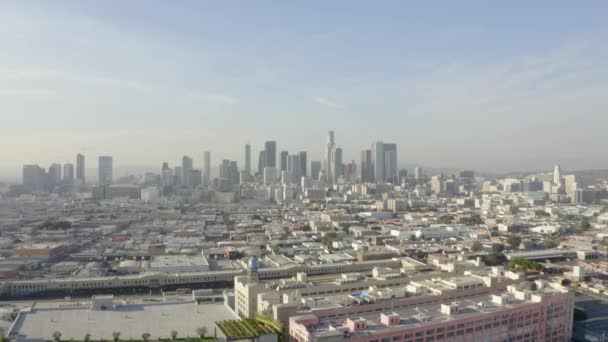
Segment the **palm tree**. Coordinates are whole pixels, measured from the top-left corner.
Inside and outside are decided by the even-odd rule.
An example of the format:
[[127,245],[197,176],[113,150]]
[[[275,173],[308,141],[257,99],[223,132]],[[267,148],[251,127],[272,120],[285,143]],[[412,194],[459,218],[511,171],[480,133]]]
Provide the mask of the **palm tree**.
[[146,332],[141,335],[143,341],[146,342],[149,340],[150,336],[150,334]]
[[170,333],[171,340],[176,340],[177,338],[178,332],[175,330],[171,330]]
[[54,341],[58,342],[61,341],[62,333],[58,331],[54,331],[56,332],[53,332],[52,336]]
[[206,334],[207,334],[207,327],[202,326],[202,327],[197,328],[196,333],[201,337],[199,338],[204,339]]
[[114,342],[118,342],[120,339],[120,337],[121,333],[119,332],[114,332],[113,331],[112,336]]
[[86,333],[83,339],[83,342],[90,342],[91,338],[91,334],[87,333],[87,335]]

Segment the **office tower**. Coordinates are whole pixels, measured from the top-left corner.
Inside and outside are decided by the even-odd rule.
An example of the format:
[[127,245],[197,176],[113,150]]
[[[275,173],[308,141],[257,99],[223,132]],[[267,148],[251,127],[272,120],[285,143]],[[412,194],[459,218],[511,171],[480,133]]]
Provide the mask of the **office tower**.
[[72,184],[74,181],[74,165],[70,163],[66,163],[63,167],[63,183],[68,184]]
[[162,163],[161,172],[166,170],[169,169],[169,165],[168,162],[164,162]]
[[303,151],[302,150],[299,154],[300,168],[300,175],[301,177],[305,177],[308,175],[307,170],[307,152]]
[[49,167],[48,174],[48,179],[51,186],[54,186],[60,184],[62,179],[61,174],[61,165],[56,163],[54,163]]
[[203,185],[208,186],[210,182],[211,176],[211,165],[211,155],[210,151],[205,151],[203,155]]
[[315,180],[319,180],[319,175],[321,171],[321,162],[319,161],[311,161],[311,178]]
[[289,174],[291,182],[297,183],[301,176],[300,173],[300,162],[298,153],[293,155],[289,155],[288,157],[287,164],[287,170]]
[[45,190],[47,186],[46,181],[47,176],[45,170],[37,165],[24,165],[22,173],[22,181],[23,187],[25,192],[29,193],[41,191]]
[[414,170],[414,177],[416,181],[421,180],[423,176],[422,169],[421,167],[417,166],[416,166]]
[[265,166],[267,167],[271,167],[275,168],[277,167],[276,158],[276,141],[266,141],[265,144]]
[[277,179],[277,169],[273,167],[265,167],[263,171],[263,179],[264,185],[270,185],[275,183]]
[[258,165],[258,174],[261,176],[265,175],[264,174],[264,170],[266,163],[266,153],[263,149],[259,154]]
[[440,194],[445,192],[445,184],[442,176],[432,176],[431,179],[431,192],[435,194]]
[[250,144],[246,144],[245,147],[245,171],[247,175],[250,175],[251,173],[251,148]]
[[84,184],[85,182],[85,156],[79,153],[76,157],[76,179],[80,182],[78,183]]
[[565,193],[571,197],[574,197],[574,194],[578,187],[578,179],[576,175],[567,175],[563,177],[564,181],[564,189]]
[[223,160],[220,166],[220,179],[227,181],[230,186],[238,184],[240,179],[239,174],[237,163],[236,161]]
[[323,169],[324,173],[328,179],[327,179],[329,183],[333,183],[333,179],[331,179],[333,172],[335,169],[332,159],[335,148],[334,131],[329,131],[328,136],[328,141],[326,147],[324,158],[324,164]]
[[361,159],[360,172],[361,182],[372,182],[373,180],[372,161],[372,151],[370,150],[362,150],[361,153]]
[[149,186],[158,185],[161,183],[161,176],[155,173],[147,172],[144,175],[144,184]]
[[191,186],[195,187],[202,184],[202,170],[198,169],[194,169],[190,171],[189,181]]
[[377,183],[381,183],[385,181],[384,176],[385,175],[384,168],[385,164],[384,159],[385,159],[384,146],[384,142],[379,141],[372,144],[372,152],[373,174],[373,178]]
[[279,171],[287,171],[287,165],[288,155],[288,151],[281,151],[280,154],[280,160]]
[[98,159],[98,185],[108,185],[112,183],[113,175],[113,158],[110,156],[100,156]]
[[347,181],[355,181],[357,176],[357,166],[355,161],[354,160],[349,163],[344,165],[344,169],[343,172],[344,176]]
[[190,178],[191,172],[193,169],[193,161],[191,157],[187,156],[183,156],[182,161],[182,170],[183,174],[182,175],[183,185],[189,186],[191,185]]
[[331,161],[332,168],[331,181],[333,184],[337,183],[338,178],[343,175],[343,170],[342,149],[340,148],[334,148],[332,155]]
[[174,184],[180,186],[178,185],[183,185],[183,170],[181,166],[176,166],[174,169]]
[[404,184],[406,181],[408,173],[407,169],[402,169],[399,171],[398,178],[399,184]]
[[398,182],[397,165],[397,148],[396,144],[392,143],[385,143],[383,147],[384,153],[384,179],[386,182],[390,182],[394,184]]
[[555,165],[553,173],[553,183],[552,190],[551,192],[555,194],[560,194],[564,193],[563,178],[562,180],[561,174],[560,165]]
[[167,167],[163,167],[161,177],[161,184],[164,186],[170,186],[174,185],[174,180],[175,182],[173,171],[172,169],[168,167],[168,164]]

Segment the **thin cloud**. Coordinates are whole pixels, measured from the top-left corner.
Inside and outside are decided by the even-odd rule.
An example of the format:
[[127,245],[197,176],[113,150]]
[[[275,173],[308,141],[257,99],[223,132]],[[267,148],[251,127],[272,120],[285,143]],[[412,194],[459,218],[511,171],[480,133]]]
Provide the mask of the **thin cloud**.
[[206,95],[205,98],[209,101],[221,104],[228,105],[233,105],[238,103],[240,101],[236,98],[228,95],[211,93]]
[[314,97],[313,100],[318,104],[328,107],[337,109],[341,109],[345,108],[345,105],[328,99],[321,97]]

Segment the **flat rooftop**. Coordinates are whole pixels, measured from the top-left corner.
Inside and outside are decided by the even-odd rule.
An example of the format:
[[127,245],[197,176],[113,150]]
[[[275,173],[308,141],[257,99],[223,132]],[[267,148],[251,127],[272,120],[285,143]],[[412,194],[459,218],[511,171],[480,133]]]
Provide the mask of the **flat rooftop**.
[[168,339],[171,330],[176,330],[179,337],[197,337],[196,329],[203,326],[207,327],[209,335],[213,335],[215,321],[238,319],[236,315],[222,303],[196,305],[196,302],[187,302],[146,304],[135,304],[117,305],[115,309],[104,311],[92,311],[89,306],[56,308],[34,309],[28,312],[23,311],[14,324],[13,332],[17,333],[19,341],[52,340],[52,333],[59,330],[62,334],[62,340],[76,339],[81,340],[88,332],[93,340],[112,340],[112,332],[121,332],[121,339],[140,339],[143,333],[151,333],[151,339]]
[[[443,303],[444,304],[457,304],[459,307],[459,312],[452,315],[448,315],[441,312],[441,303],[436,303],[418,306],[392,309],[388,309],[383,312],[372,312],[353,315],[350,319],[357,319],[364,318],[367,322],[367,328],[363,330],[350,333],[351,337],[363,336],[382,332],[389,328],[394,328],[398,326],[404,327],[408,326],[413,328],[428,325],[432,325],[449,321],[455,318],[460,318],[499,311],[516,307],[526,303],[532,303],[532,300],[519,300],[507,292],[500,292],[493,295],[507,294],[509,298],[508,304],[497,304],[492,301],[492,294],[476,296]],[[321,319],[318,326],[311,331],[316,336],[331,336],[337,333],[335,330],[330,330],[330,326],[336,327],[345,326],[347,318],[329,318],[325,319]],[[395,313],[401,317],[400,324],[391,327],[388,327],[380,322],[380,313],[391,314]],[[533,293],[541,293],[544,295],[549,295],[560,291],[550,289],[544,289],[540,292],[536,291]],[[483,306],[478,305],[483,302]]]

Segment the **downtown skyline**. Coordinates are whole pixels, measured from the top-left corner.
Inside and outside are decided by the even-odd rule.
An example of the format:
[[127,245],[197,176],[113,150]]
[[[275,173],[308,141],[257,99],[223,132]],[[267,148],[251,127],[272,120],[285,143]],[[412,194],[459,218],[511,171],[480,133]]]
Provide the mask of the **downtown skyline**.
[[[388,2],[383,6],[337,2],[325,5],[322,14],[313,4],[247,5],[184,3],[175,6],[158,3],[142,8],[136,4],[74,2],[8,1],[0,4],[0,41],[4,46],[0,61],[0,107],[2,126],[10,128],[0,137],[0,157],[0,179],[18,176],[21,164],[69,161],[78,152],[88,155],[111,155],[123,165],[147,166],[208,150],[232,160],[241,160],[242,146],[250,141],[254,157],[264,141],[272,138],[289,151],[306,150],[312,156],[323,154],[327,129],[339,131],[344,160],[358,159],[363,143],[381,139],[399,144],[398,161],[440,168],[471,168],[487,171],[536,170],[550,168],[557,160],[568,169],[608,169],[603,128],[608,122],[605,114],[608,77],[606,3],[593,1],[584,6],[555,6],[555,2],[526,3],[526,12],[518,10],[523,3],[496,8],[484,3],[432,6]],[[149,25],[148,17],[166,25]]]

